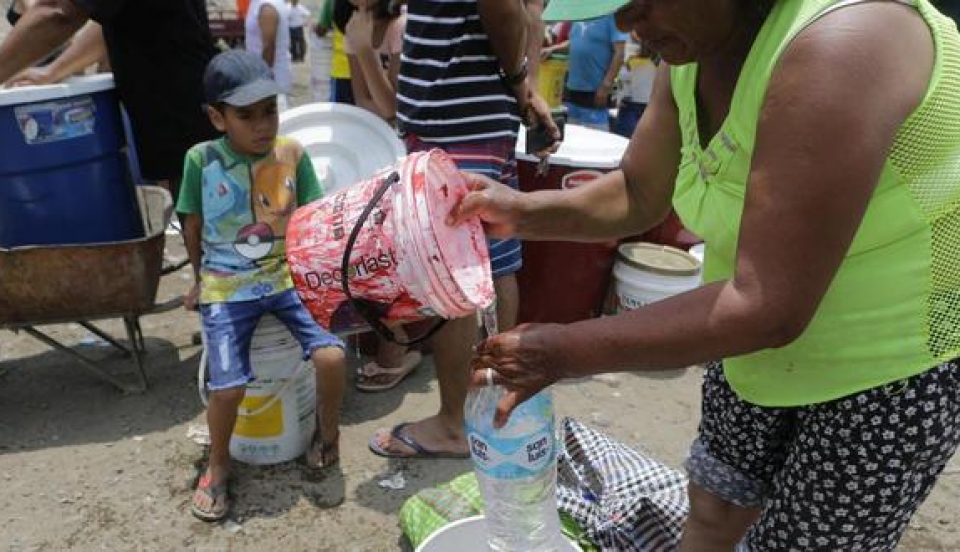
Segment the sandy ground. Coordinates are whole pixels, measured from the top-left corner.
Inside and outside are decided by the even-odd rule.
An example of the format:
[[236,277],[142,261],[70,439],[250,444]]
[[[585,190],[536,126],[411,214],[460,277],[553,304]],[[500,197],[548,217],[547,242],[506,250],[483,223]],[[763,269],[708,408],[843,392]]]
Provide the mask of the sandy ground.
[[[431,415],[439,402],[432,364],[428,361],[396,389],[382,394],[362,394],[349,389],[345,404],[341,470],[318,478],[297,462],[265,468],[238,466],[238,500],[228,522],[210,525],[195,520],[188,512],[190,489],[203,458],[203,449],[186,436],[191,427],[204,425],[195,383],[200,351],[190,338],[198,328],[197,317],[180,310],[141,318],[148,349],[145,366],[151,384],[147,393],[126,395],[92,377],[74,360],[24,335],[0,330],[0,550],[326,550],[337,551],[405,549],[396,514],[404,500],[419,490],[444,482],[470,469],[469,461],[445,460],[387,461],[368,452],[367,441],[377,427]],[[555,392],[558,415],[572,415],[674,466],[679,466],[696,429],[700,369],[695,367],[676,372],[602,377],[559,385]],[[915,551],[960,551],[960,460],[956,457],[914,520],[900,548]],[[130,380],[131,361],[91,341],[78,325],[58,325],[45,328],[114,374]],[[179,295],[187,288],[189,277],[184,271],[162,279],[158,302]],[[292,100],[296,106],[308,96],[306,69],[300,65]],[[407,484],[403,490],[386,490],[378,482],[402,471]],[[116,336],[123,336],[121,324],[109,321],[102,326]],[[167,239],[172,256],[183,253],[176,237]],[[361,362],[352,352],[351,367]]]

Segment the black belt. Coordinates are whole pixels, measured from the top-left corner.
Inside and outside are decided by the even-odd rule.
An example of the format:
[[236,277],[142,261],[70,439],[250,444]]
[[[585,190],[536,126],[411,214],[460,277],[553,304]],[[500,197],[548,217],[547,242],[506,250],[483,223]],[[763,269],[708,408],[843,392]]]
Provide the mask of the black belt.
[[567,101],[577,106],[592,109],[598,109],[595,103],[595,92],[573,90],[568,88],[564,90],[564,101]]

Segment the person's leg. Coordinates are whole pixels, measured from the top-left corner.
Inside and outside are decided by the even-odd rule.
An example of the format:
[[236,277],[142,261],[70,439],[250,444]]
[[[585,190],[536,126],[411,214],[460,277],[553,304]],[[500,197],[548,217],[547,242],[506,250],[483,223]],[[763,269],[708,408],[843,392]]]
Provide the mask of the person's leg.
[[685,525],[679,549],[682,552],[728,552],[734,549],[748,529],[759,518],[761,510],[757,508],[743,508],[721,498],[693,482],[688,485],[688,496],[690,503],[690,512]]
[[[508,331],[516,326],[519,309],[520,293],[516,273],[522,268],[522,246],[520,240],[503,240],[491,245],[491,261],[497,300],[497,312],[500,331]],[[514,144],[508,143],[502,145],[501,153],[506,161],[500,168],[499,181],[515,189],[519,189],[519,177],[516,162]]]
[[748,532],[741,550],[865,550],[883,552],[895,549],[912,516],[931,490],[947,462],[956,451],[960,437],[960,366],[954,361],[907,379],[830,402],[804,408],[798,419],[799,430],[783,468],[774,481],[775,488],[760,519]]
[[350,79],[331,78],[332,88],[331,86],[332,101],[336,103],[344,103],[354,105],[355,101],[353,96],[352,87]]
[[[417,350],[404,345],[400,345],[381,336],[377,336],[377,348],[375,358],[362,366],[359,370],[356,386],[360,391],[383,391],[391,389],[397,385],[413,371],[422,361],[422,354]],[[409,342],[409,336],[402,324],[389,325],[396,338],[402,342]]]
[[[471,316],[456,320],[450,320],[431,340],[441,400],[440,410],[437,415],[402,427],[402,435],[431,452],[467,454],[468,450],[464,432],[464,406],[469,384],[469,363],[479,334],[476,317]],[[516,187],[516,167],[512,139],[482,143],[445,145],[440,146],[447,152],[461,170],[484,174]],[[499,280],[498,295],[501,290],[508,295],[503,298],[503,310],[498,309],[498,322],[502,331],[515,325],[518,300],[515,281],[510,281],[521,265],[519,241],[514,240],[494,241],[490,243],[491,266],[495,281]],[[392,454],[413,454],[413,448],[397,436],[395,430],[380,430],[373,439],[381,451]],[[413,137],[407,137],[407,145],[410,152],[427,150],[437,146],[422,142]]]
[[497,300],[497,315],[500,332],[507,331],[516,327],[519,308],[519,287],[515,271],[496,278],[495,277],[494,283]]
[[199,518],[211,520],[218,519],[225,511],[220,510],[226,503],[214,504],[227,498],[207,491],[211,488],[220,488],[225,486],[229,477],[231,464],[229,452],[229,444],[236,423],[237,409],[244,397],[247,383],[254,378],[249,361],[249,344],[260,313],[259,308],[252,302],[238,303],[217,303],[201,306],[201,319],[206,341],[209,398],[207,412],[207,420],[211,442],[207,469],[194,496],[193,511]]
[[[436,415],[402,426],[402,435],[430,453],[452,454],[467,456],[468,450],[464,430],[464,414],[463,409],[469,382],[469,362],[472,355],[472,345],[476,343],[478,330],[476,318],[472,316],[448,321],[431,339],[441,401],[439,410]],[[420,453],[394,434],[395,429],[379,429],[372,440],[380,449],[389,455],[410,456]]]
[[708,363],[704,376],[702,395],[702,415],[697,436],[685,465],[690,479],[689,494],[691,509],[683,532],[680,549],[687,552],[731,551],[757,518],[771,492],[773,479],[783,466],[787,448],[795,432],[795,414],[793,410],[763,408],[744,402],[732,390],[724,377],[722,363]]
[[298,38],[297,28],[293,27],[289,27],[289,35],[290,41],[289,50],[290,48],[291,61],[295,62],[299,61],[299,56],[300,46]]
[[645,108],[645,104],[635,102],[623,101],[618,110],[616,119],[612,122],[612,128],[613,132],[626,138],[630,138],[634,131]]
[[313,443],[312,451],[307,460],[312,467],[327,467],[336,463],[339,459],[340,420],[346,384],[346,362],[343,350],[338,347],[322,347],[312,350],[311,359],[315,369],[317,390],[318,434]]
[[339,457],[338,447],[340,418],[345,391],[346,365],[343,342],[340,338],[322,329],[311,317],[294,290],[288,290],[263,300],[265,309],[273,314],[287,327],[303,348],[304,356],[312,361],[315,371],[317,394],[317,431],[307,457],[308,464],[312,467],[325,467],[336,463]]
[[237,387],[210,391],[207,413],[207,419],[211,441],[209,458],[208,471],[213,485],[219,485],[226,482],[230,471],[229,443],[236,423],[237,410],[245,395],[245,384]]

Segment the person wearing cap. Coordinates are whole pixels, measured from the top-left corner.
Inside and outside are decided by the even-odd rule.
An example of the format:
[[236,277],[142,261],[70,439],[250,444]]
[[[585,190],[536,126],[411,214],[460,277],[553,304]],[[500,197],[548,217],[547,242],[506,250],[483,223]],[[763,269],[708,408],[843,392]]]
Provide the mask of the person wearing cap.
[[507,388],[494,424],[501,425],[516,405],[555,381],[607,372],[661,370],[705,364],[700,427],[686,463],[691,510],[679,546],[681,550],[893,550],[960,442],[960,115],[960,38],[956,25],[925,0],[902,1],[830,0],[551,0],[544,19],[592,18],[613,11],[619,28],[635,31],[662,60],[652,95],[618,170],[575,190],[521,193],[479,176],[467,175],[474,189],[451,215],[452,222],[480,215],[492,236],[597,241],[639,234],[658,223],[673,205],[687,227],[706,240],[704,286],[625,313],[566,325],[525,325],[482,342],[473,360],[473,385],[498,384]]
[[303,348],[304,359],[311,359],[316,371],[318,427],[306,456],[308,467],[327,468],[338,462],[339,420],[345,385],[345,360],[342,340],[318,327],[294,291],[285,256],[285,228],[295,208],[321,197],[321,188],[309,157],[296,140],[277,136],[279,122],[277,100],[280,90],[265,62],[258,55],[235,49],[213,57],[202,78],[210,121],[224,135],[218,139],[197,144],[186,155],[182,190],[176,210],[184,216],[183,234],[197,283],[183,301],[188,310],[199,306],[208,361],[209,397],[207,417],[211,442],[208,468],[197,485],[190,511],[205,522],[222,519],[229,510],[227,483],[230,470],[229,444],[246,384],[254,379],[249,357],[251,339],[260,317],[268,312],[284,323]]
[[66,59],[42,78],[53,80],[63,78],[100,59],[105,45],[119,98],[129,116],[137,149],[137,158],[143,178],[167,186],[176,197],[185,152],[191,145],[216,135],[201,107],[203,100],[201,81],[204,68],[215,52],[209,29],[205,3],[200,0],[37,0],[32,3],[0,46],[0,83],[5,83],[12,77],[61,46],[90,19],[100,24],[86,27],[65,54]]

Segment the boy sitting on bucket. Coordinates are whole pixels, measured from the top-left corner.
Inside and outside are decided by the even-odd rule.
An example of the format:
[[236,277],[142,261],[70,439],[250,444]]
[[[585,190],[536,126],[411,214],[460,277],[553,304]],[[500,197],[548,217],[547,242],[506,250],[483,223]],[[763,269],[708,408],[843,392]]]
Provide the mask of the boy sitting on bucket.
[[203,85],[210,122],[226,136],[194,146],[186,155],[183,180],[177,210],[184,215],[183,234],[197,282],[185,298],[185,307],[193,310],[199,302],[208,358],[210,399],[207,414],[211,442],[209,466],[200,479],[192,501],[191,513],[206,522],[225,518],[229,508],[227,485],[230,468],[229,444],[246,384],[254,379],[249,356],[252,334],[263,313],[271,313],[286,325],[315,366],[318,392],[318,428],[305,458],[309,467],[329,467],[338,461],[339,420],[345,385],[345,360],[342,340],[318,327],[295,293],[285,258],[285,227],[295,207],[317,199],[322,194],[312,164],[299,143],[278,136],[277,87],[263,59],[243,51],[229,51],[215,56],[206,68]]

